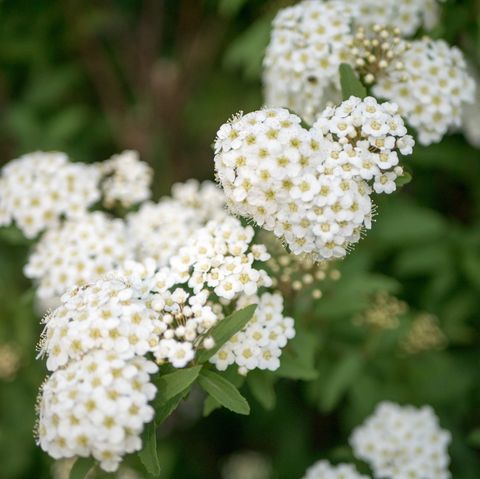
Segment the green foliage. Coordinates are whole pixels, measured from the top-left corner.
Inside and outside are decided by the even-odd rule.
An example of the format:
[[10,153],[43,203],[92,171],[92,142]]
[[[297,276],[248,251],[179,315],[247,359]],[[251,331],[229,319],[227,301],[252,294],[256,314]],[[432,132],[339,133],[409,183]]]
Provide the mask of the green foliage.
[[276,396],[274,386],[274,375],[263,371],[254,371],[249,373],[247,382],[253,396],[266,410],[271,410],[275,407],[276,401]]
[[184,369],[180,369],[172,373],[158,376],[155,380],[158,391],[155,400],[156,405],[160,406],[166,403],[176,396],[177,396],[189,389],[190,387],[197,378],[201,370],[201,366],[192,367]]
[[70,472],[69,479],[84,479],[95,466],[95,461],[91,458],[77,458],[74,463],[72,468]]
[[408,171],[404,171],[404,173],[396,178],[395,182],[398,187],[400,187],[404,186],[408,184],[412,181],[412,175]]
[[315,367],[315,353],[318,343],[317,339],[314,334],[300,329],[297,333],[295,338],[289,343],[286,351],[282,355],[280,368],[274,373],[281,377],[293,379],[310,380],[318,377],[318,372]]
[[256,305],[250,305],[242,309],[236,311],[219,323],[212,329],[211,334],[215,342],[215,346],[208,350],[203,350],[199,352],[197,358],[200,363],[203,363],[207,361],[233,336],[239,331],[242,330],[252,317],[256,309]]
[[323,411],[327,412],[331,412],[338,404],[347,389],[354,384],[355,380],[360,372],[363,365],[363,359],[356,351],[348,353],[337,362],[323,380],[325,381],[324,393],[320,398],[320,406]]
[[217,402],[224,407],[238,414],[248,415],[250,412],[250,407],[248,403],[235,386],[221,375],[220,374],[207,369],[202,369],[199,379],[200,386]]
[[353,96],[360,98],[364,98],[368,95],[366,89],[358,78],[354,71],[350,65],[345,63],[342,63],[339,68],[340,80],[342,95],[343,100],[346,100]]
[[158,477],[161,470],[157,452],[156,425],[156,420],[154,420],[146,425],[142,437],[142,442],[143,448],[138,454],[146,470],[151,476]]

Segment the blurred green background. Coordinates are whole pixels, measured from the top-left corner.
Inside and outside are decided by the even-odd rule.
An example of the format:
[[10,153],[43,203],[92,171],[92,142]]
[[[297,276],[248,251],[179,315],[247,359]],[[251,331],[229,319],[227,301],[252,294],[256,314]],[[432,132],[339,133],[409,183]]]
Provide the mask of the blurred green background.
[[[377,218],[372,232],[340,266],[341,280],[322,284],[323,298],[315,303],[308,294],[298,294],[289,311],[317,341],[298,339],[308,350],[306,360],[319,374],[311,381],[280,380],[276,385],[276,407],[268,412],[252,398],[252,415],[246,419],[219,410],[203,420],[200,401],[193,397],[160,432],[160,456],[163,467],[162,478],[188,479],[217,478],[228,456],[237,451],[258,451],[272,467],[272,478],[299,479],[308,465],[319,459],[352,460],[346,441],[351,429],[371,413],[376,402],[387,399],[405,403],[433,405],[443,426],[452,431],[452,471],[454,479],[479,479],[480,470],[480,154],[458,133],[429,148],[417,147],[408,163],[415,179],[399,193],[379,202]],[[126,0],[94,1],[3,0],[0,5],[0,164],[33,150],[62,150],[78,161],[100,161],[125,148],[136,149],[155,169],[154,196],[166,194],[174,181],[213,178],[212,143],[218,126],[239,110],[248,111],[261,107],[261,59],[269,37],[269,23],[278,9],[292,2],[251,0]],[[52,461],[35,446],[33,436],[35,397],[46,371],[41,360],[35,360],[35,346],[41,330],[30,284],[21,274],[30,246],[11,230],[0,230],[0,478],[10,479],[55,477]],[[446,1],[441,22],[432,34],[462,47],[475,71],[480,69],[480,5],[476,0]],[[381,329],[351,321],[371,307],[379,293],[389,292],[410,305],[396,329]],[[400,347],[416,317],[424,311],[435,317],[443,338],[438,347],[407,352]],[[134,457],[128,466],[145,476]]]

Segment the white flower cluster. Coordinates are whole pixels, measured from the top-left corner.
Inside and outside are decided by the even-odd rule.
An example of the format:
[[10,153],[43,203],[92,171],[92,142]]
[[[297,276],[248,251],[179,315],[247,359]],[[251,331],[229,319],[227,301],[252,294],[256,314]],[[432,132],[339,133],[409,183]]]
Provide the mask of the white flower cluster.
[[440,141],[450,128],[462,126],[462,105],[474,102],[475,84],[473,79],[468,73],[464,56],[458,48],[449,46],[445,41],[425,38],[411,43],[411,47],[402,55],[401,60],[403,67],[401,71],[392,70],[379,77],[372,90],[375,95],[394,101],[399,105],[399,113],[406,118],[409,124],[417,130],[419,137],[419,142],[425,145]]
[[138,212],[132,213],[127,218],[129,236],[134,243],[136,252],[139,259],[153,258],[159,266],[166,266],[171,258],[179,250],[198,228],[204,226],[207,221],[225,216],[225,198],[221,190],[213,183],[207,181],[201,184],[195,180],[190,180],[184,183],[175,184],[172,188],[172,197],[164,198],[157,203],[147,202],[142,205]]
[[99,164],[99,167],[104,177],[101,187],[105,204],[108,208],[118,204],[126,208],[146,200],[151,196],[150,185],[153,175],[153,171],[149,165],[139,159],[139,155],[137,151],[127,150]]
[[350,55],[348,44],[352,38],[351,28],[352,16],[352,9],[341,1],[324,2],[313,0],[305,0],[297,5],[280,10],[273,21],[271,39],[265,54],[263,80],[264,84],[265,104],[269,106],[286,107],[302,116],[306,121],[313,122],[318,112],[332,99],[336,100],[340,99],[338,70],[340,63],[349,61]]
[[412,406],[403,407],[389,402],[383,402],[378,405],[373,415],[362,425],[353,432],[350,441],[355,455],[370,464],[376,478],[402,479],[406,478],[419,479],[450,479],[450,474],[448,470],[449,458],[447,449],[450,441],[450,432],[441,429],[434,411],[429,407],[416,408]]
[[436,25],[439,15],[439,0],[406,0],[402,1],[394,0],[353,0],[341,0],[350,5],[354,4],[356,8],[355,24],[367,27],[371,27],[376,24],[393,26],[397,28],[405,35],[414,35],[420,27],[424,26],[427,29],[431,29]]
[[215,161],[217,177],[223,187],[231,208],[234,212],[252,219],[284,240],[294,254],[308,253],[318,260],[344,256],[351,245],[359,240],[363,229],[371,227],[372,206],[370,181],[376,193],[392,193],[395,189],[395,179],[404,172],[398,165],[398,150],[403,154],[410,154],[414,143],[412,138],[408,135],[395,105],[389,103],[379,104],[372,96],[362,100],[352,97],[336,108],[327,108],[312,129],[306,130],[300,124],[300,118],[284,109],[267,109],[236,117],[218,130],[215,146]]
[[[131,357],[151,352],[160,363],[167,362],[178,368],[185,367],[194,357],[197,349],[214,347],[213,339],[208,335],[211,328],[225,317],[223,307],[240,298],[255,295],[260,287],[272,285],[265,271],[257,268],[256,263],[268,260],[269,256],[264,246],[252,244],[253,228],[242,226],[237,218],[227,217],[222,222],[212,221],[195,233],[177,255],[172,257],[169,267],[158,269],[154,260],[138,263],[129,261],[108,278],[75,288],[62,297],[62,305],[45,317],[46,326],[40,346],[40,354],[48,355],[47,368],[53,371],[73,360],[78,360],[91,350],[100,349]],[[262,349],[253,349],[259,354],[263,353],[263,359],[257,358],[260,368],[277,369],[280,350],[293,335],[293,320],[282,317],[283,301],[281,295],[264,294],[255,321],[271,336],[267,342],[259,339]],[[249,361],[248,370],[258,367]],[[237,307],[243,306],[241,300]]]
[[[264,63],[264,83],[265,103],[269,106],[287,107],[312,123],[328,102],[338,103],[340,98],[339,77],[339,67],[342,62],[349,63],[369,85],[373,84],[372,91],[376,96],[399,104],[399,113],[418,131],[420,143],[427,145],[440,140],[450,128],[460,126],[463,105],[473,102],[475,85],[467,71],[463,54],[455,47],[451,48],[444,41],[427,39],[417,40],[407,44],[397,37],[397,33],[414,31],[434,0],[428,2],[413,0],[407,2],[367,0],[352,3],[341,0],[326,2],[306,0],[294,6],[279,11],[273,22],[271,41],[267,48]],[[358,12],[363,10],[375,11],[386,28],[381,28],[378,24],[370,25],[370,17],[364,17]],[[399,23],[401,28],[393,31],[395,36],[391,36],[391,29]],[[362,18],[366,18],[367,30],[362,25]]]
[[341,464],[334,466],[327,461],[322,460],[317,462],[307,469],[303,479],[370,479],[366,476],[358,473],[353,465],[347,464]]
[[112,219],[100,212],[94,212],[85,214],[78,218],[72,219],[46,231],[35,246],[24,269],[25,276],[36,280],[37,284],[36,294],[44,306],[51,307],[58,305],[61,296],[75,286],[80,286],[100,278],[116,268],[128,259],[133,259],[133,249],[127,239],[127,232],[124,222],[119,219]]
[[218,370],[226,370],[230,365],[235,364],[239,366],[239,374],[245,374],[254,369],[269,370],[273,371],[279,368],[280,362],[281,349],[287,344],[288,340],[295,336],[294,322],[292,318],[283,316],[283,297],[278,293],[264,293],[260,296],[242,297],[237,304],[238,309],[251,304],[257,304],[255,314],[244,329],[233,336],[210,360]]
[[254,261],[267,261],[270,257],[264,245],[251,244],[255,233],[251,226],[243,227],[238,219],[228,216],[221,221],[214,220],[207,223],[205,227],[198,229],[193,235],[171,260],[170,265],[175,274],[197,294],[205,288],[211,288],[217,297],[230,301],[242,295],[255,295],[259,287],[266,286],[271,286],[271,280],[264,270],[256,268]]
[[111,278],[97,281],[89,285],[77,287],[63,296],[61,305],[44,318],[45,328],[40,345],[40,355],[47,354],[47,369],[54,371],[72,361],[77,361],[90,351],[98,349],[114,352],[128,358],[138,355],[143,355],[152,350],[158,343],[158,336],[162,331],[160,322],[154,310],[148,306],[149,291],[145,292],[123,280]]
[[64,153],[54,152],[33,152],[10,162],[2,168],[0,179],[0,226],[8,225],[14,221],[27,238],[33,238],[45,229],[56,225],[61,217],[76,217],[84,213],[100,196],[97,185],[100,177],[99,172],[95,166],[70,162]]
[[153,420],[154,410],[148,403],[155,396],[156,388],[150,381],[150,375],[158,370],[156,365],[142,357],[135,357],[127,359],[112,351],[95,350],[77,361],[72,361],[63,369],[58,370],[50,376],[41,389],[38,408],[39,419],[37,429],[38,443],[48,454],[57,459],[61,458],[93,456],[104,470],[111,471],[116,470],[124,455],[141,449],[142,443],[140,437],[144,424]]

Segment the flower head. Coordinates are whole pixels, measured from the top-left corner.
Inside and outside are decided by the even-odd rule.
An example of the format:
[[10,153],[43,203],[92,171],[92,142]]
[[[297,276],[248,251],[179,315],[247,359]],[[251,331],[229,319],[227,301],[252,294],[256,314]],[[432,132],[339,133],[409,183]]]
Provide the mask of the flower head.
[[355,429],[350,440],[355,455],[370,464],[376,477],[388,477],[392,479],[402,479],[406,477],[437,479],[447,479],[451,476],[448,471],[449,457],[447,449],[450,441],[450,433],[441,429],[434,411],[428,406],[417,408],[410,406],[401,406],[388,402],[383,402],[378,405],[373,415],[366,420],[364,424]]
[[149,198],[151,194],[150,185],[153,175],[153,171],[147,163],[140,161],[138,151],[127,150],[119,154],[113,156],[108,160],[98,164],[104,178],[101,187],[105,205],[111,207],[118,203],[123,207],[127,208],[137,203],[141,203]]
[[43,235],[35,246],[24,269],[25,276],[35,280],[37,284],[36,294],[44,309],[58,305],[63,294],[75,286],[81,286],[101,278],[134,256],[133,246],[128,239],[125,224],[121,219],[113,219],[100,212],[85,213],[77,218],[68,220],[50,229]]
[[370,479],[366,476],[358,473],[353,465],[347,464],[340,464],[336,466],[331,465],[328,461],[322,461],[317,462],[307,469],[303,479]]
[[62,217],[73,218],[83,214],[100,196],[97,185],[100,177],[100,173],[97,167],[79,163],[71,163],[64,153],[54,152],[35,152],[23,156],[10,162],[1,170],[0,181],[0,226],[14,222],[28,238],[33,238],[45,229],[56,225]]
[[156,388],[150,381],[150,375],[158,370],[156,365],[142,357],[137,356],[127,359],[112,351],[94,350],[78,360],[70,362],[66,367],[58,370],[49,377],[41,388],[38,409],[39,416],[37,430],[39,446],[55,459],[77,456],[84,457],[93,456],[105,471],[115,471],[125,454],[140,450],[142,446],[141,435],[145,424],[154,418],[154,409],[147,403],[155,397]]
[[371,227],[372,205],[370,195],[373,189],[378,193],[391,193],[396,189],[395,180],[403,171],[399,164],[399,152],[409,153],[413,143],[394,104],[388,103],[379,104],[372,96],[362,100],[352,97],[336,108],[326,108],[310,131],[300,126],[300,118],[284,109],[266,109],[235,118],[230,125],[231,130],[237,131],[236,138],[243,138],[233,146],[231,142],[225,142],[221,134],[215,142],[215,163],[217,176],[224,189],[230,208],[236,213],[255,220],[258,224],[284,240],[294,254],[310,253],[318,260],[344,256],[351,245],[359,240],[362,229]]

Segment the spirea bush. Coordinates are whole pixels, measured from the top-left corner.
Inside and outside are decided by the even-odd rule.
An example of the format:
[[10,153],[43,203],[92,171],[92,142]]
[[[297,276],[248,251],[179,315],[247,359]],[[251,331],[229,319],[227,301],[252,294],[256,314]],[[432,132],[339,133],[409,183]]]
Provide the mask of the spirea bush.
[[[450,133],[461,131],[464,105],[474,102],[475,84],[462,51],[439,36],[442,1],[305,0],[278,10],[266,24],[269,42],[262,54],[263,102],[255,108],[245,99],[246,112],[215,117],[208,170],[216,182],[193,179],[169,184],[170,194],[157,198],[162,172],[132,147],[102,162],[74,162],[65,152],[35,151],[8,162],[0,172],[0,236],[27,249],[21,272],[32,291],[17,306],[35,308],[37,356],[48,372],[38,394],[34,434],[37,445],[53,459],[66,461],[71,479],[89,478],[105,472],[128,477],[158,477],[168,473],[168,446],[183,429],[200,427],[202,440],[208,436],[200,418],[224,407],[229,415],[252,416],[258,446],[285,441],[278,464],[295,456],[296,464],[277,473],[260,453],[241,449],[243,416],[228,426],[232,456],[221,468],[223,479],[302,477],[308,479],[469,479],[453,472],[462,460],[479,463],[459,438],[468,406],[448,414],[458,397],[480,398],[477,382],[466,364],[479,358],[469,347],[478,333],[474,325],[439,320],[436,300],[462,288],[441,267],[460,268],[478,290],[478,243],[474,233],[459,248],[462,224],[450,231],[433,211],[417,206],[403,187],[420,176],[419,196],[426,195],[437,178],[427,177],[416,159],[417,150],[434,158],[441,151],[434,146]],[[434,277],[420,305],[402,292],[400,279],[412,272],[411,290],[420,289],[425,270]],[[14,347],[0,345],[0,378],[12,378],[19,368]],[[477,296],[465,291],[445,308],[447,315],[469,307]],[[144,81],[161,84],[177,74],[155,63],[162,74]],[[233,15],[245,2],[220,2],[225,15]],[[282,433],[263,435],[264,423],[273,417]],[[125,141],[141,144],[145,137],[137,131]],[[301,434],[316,422],[324,426],[314,434]],[[479,444],[479,428],[471,430],[470,443]],[[461,255],[452,265],[443,248]],[[443,373],[452,381],[453,400],[443,379]],[[171,164],[183,162],[179,149]],[[136,107],[126,123],[144,110]],[[265,409],[256,423],[257,405]],[[431,237],[439,239],[432,248],[427,242]],[[85,44],[80,51],[93,55]]]

